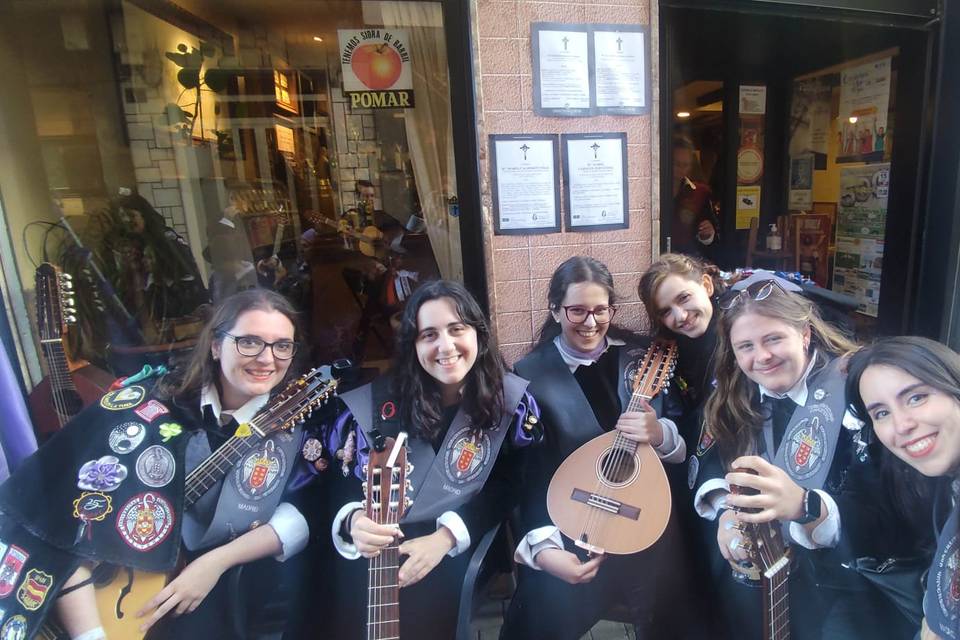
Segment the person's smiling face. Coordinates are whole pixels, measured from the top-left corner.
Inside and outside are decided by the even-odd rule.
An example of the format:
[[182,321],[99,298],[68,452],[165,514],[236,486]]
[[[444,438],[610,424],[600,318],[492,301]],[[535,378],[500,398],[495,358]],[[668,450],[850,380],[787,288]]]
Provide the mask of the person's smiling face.
[[713,315],[713,306],[710,299],[714,290],[712,279],[706,274],[699,280],[691,280],[676,274],[671,274],[664,279],[654,293],[654,302],[661,324],[672,332],[692,338],[698,338],[706,332]]
[[456,400],[466,377],[476,361],[478,354],[478,339],[476,329],[463,321],[458,312],[454,299],[443,297],[424,302],[420,307],[417,314],[418,334],[416,340],[416,349],[418,361],[425,372],[437,381],[440,386],[445,403],[449,403]]
[[255,309],[242,312],[233,326],[227,332],[231,336],[225,336],[215,341],[212,347],[213,356],[220,362],[220,379],[223,396],[221,400],[224,409],[237,409],[253,397],[268,393],[283,380],[292,361],[276,359],[271,348],[266,346],[258,356],[244,356],[238,352],[234,337],[255,337],[269,343],[294,340],[295,329],[290,319],[278,311],[273,310],[267,311]]
[[808,348],[810,337],[809,325],[802,332],[784,321],[755,313],[748,312],[737,318],[730,329],[730,343],[740,369],[752,380],[774,393],[785,393],[795,386],[806,370],[809,360]]
[[[609,320],[603,323],[597,323],[595,313],[610,308],[609,294],[605,288],[593,282],[580,282],[569,285],[559,309],[551,311],[552,316],[561,326],[562,333],[567,344],[580,351],[589,352],[601,345],[609,327]],[[578,323],[569,319],[583,312],[588,313],[583,321]]]
[[878,439],[896,456],[925,475],[933,477],[955,473],[960,467],[960,402],[952,396],[921,381],[905,371],[894,366],[875,364],[866,368],[859,381],[860,393]]

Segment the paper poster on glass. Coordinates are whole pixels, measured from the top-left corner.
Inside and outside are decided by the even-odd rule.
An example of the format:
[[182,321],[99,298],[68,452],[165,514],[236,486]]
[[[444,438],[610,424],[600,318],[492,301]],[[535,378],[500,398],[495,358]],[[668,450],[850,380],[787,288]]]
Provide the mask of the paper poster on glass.
[[554,116],[586,116],[591,114],[590,49],[587,25],[549,23],[532,23],[531,28],[531,41],[533,57],[533,97],[534,111],[537,115]]
[[738,186],[736,192],[737,201],[736,206],[736,229],[741,230],[750,229],[752,218],[759,218],[760,210],[761,186]]
[[830,125],[831,95],[832,87],[826,79],[818,77],[795,81],[793,85],[791,103],[789,155],[798,156],[808,153],[827,154]]
[[415,106],[413,90],[412,63],[407,32],[401,29],[383,28],[369,28],[361,30],[338,30],[339,54],[343,79],[343,93],[350,98],[350,109],[371,108],[406,108]]
[[738,113],[741,115],[761,115],[765,114],[766,97],[767,87],[760,84],[756,86],[742,85],[739,88],[739,109]]
[[592,25],[594,100],[597,114],[632,115],[650,113],[650,84],[647,70],[649,57],[649,29],[640,25]]
[[554,134],[532,135],[497,134],[489,136],[489,149],[495,233],[499,235],[548,233],[560,231],[559,138]]
[[812,206],[812,196],[814,161],[814,154],[808,153],[797,157],[790,157],[790,181],[789,188],[788,209],[796,211],[808,211]]
[[628,228],[627,142],[626,133],[592,133],[588,134],[566,134],[562,135],[564,184],[567,205],[565,223],[567,231],[596,231]]
[[837,163],[882,162],[888,136],[888,116],[891,70],[891,58],[886,58],[842,71],[839,111],[839,121]]

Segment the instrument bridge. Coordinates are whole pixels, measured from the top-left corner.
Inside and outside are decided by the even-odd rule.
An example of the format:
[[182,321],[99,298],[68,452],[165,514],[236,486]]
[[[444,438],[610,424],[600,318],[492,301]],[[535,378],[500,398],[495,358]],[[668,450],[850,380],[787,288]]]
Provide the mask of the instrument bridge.
[[582,503],[607,512],[611,514],[634,520],[639,520],[641,508],[633,506],[603,495],[575,488],[572,493],[571,498],[573,501]]

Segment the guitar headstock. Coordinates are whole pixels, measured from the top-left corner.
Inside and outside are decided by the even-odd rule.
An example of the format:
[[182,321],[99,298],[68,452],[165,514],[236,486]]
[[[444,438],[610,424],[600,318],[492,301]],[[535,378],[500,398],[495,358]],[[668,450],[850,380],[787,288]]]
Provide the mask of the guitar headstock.
[[410,487],[407,476],[412,470],[412,466],[407,461],[407,451],[405,445],[407,434],[401,431],[397,438],[386,438],[377,433],[369,453],[369,458],[364,470],[366,479],[363,484],[365,513],[370,519],[379,524],[398,524],[411,502],[407,494]]
[[634,379],[633,393],[650,399],[668,385],[674,373],[678,351],[676,342],[671,340],[655,339],[649,346],[637,369]]
[[37,299],[38,327],[41,341],[61,340],[67,332],[67,326],[75,324],[77,320],[72,278],[69,274],[61,272],[55,265],[48,263],[42,263],[37,268],[35,274],[35,284]]
[[[789,547],[784,541],[780,522],[776,520],[764,523],[753,523],[741,522],[738,527],[739,531],[743,534],[744,541],[741,546],[747,553],[758,574],[768,576],[784,568],[789,566]],[[731,485],[730,489],[732,494],[747,495],[754,495],[760,493],[755,489],[735,485]],[[736,469],[736,472],[756,474],[752,469]],[[742,508],[741,512],[756,512],[760,509]],[[746,573],[753,573],[747,568]]]
[[274,432],[292,429],[296,424],[305,421],[313,411],[324,404],[335,395],[338,381],[324,376],[319,369],[311,369],[310,371],[289,383],[284,390],[265,405],[251,421],[251,428],[262,437],[266,436]]

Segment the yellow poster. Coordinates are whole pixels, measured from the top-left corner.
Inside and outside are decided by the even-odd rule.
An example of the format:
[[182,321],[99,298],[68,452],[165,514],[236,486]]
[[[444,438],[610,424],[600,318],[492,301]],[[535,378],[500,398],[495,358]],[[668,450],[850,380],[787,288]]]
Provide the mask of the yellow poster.
[[736,229],[738,230],[750,228],[751,219],[755,217],[759,218],[760,210],[761,186],[737,186],[737,193],[736,218]]

